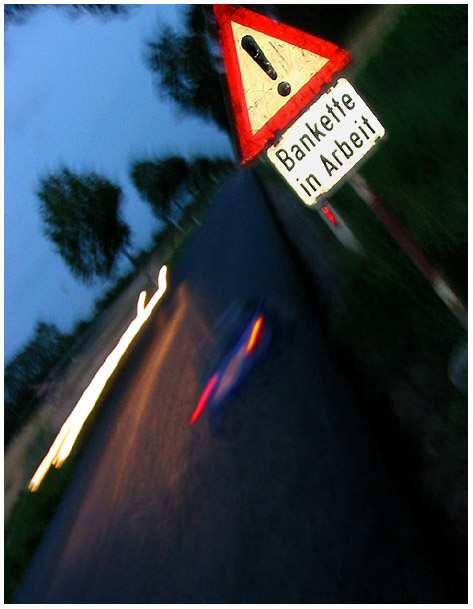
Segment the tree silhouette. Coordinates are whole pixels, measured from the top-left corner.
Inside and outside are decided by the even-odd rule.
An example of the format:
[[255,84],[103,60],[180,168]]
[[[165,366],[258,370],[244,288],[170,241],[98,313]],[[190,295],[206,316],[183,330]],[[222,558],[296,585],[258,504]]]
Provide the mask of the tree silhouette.
[[206,120],[212,120],[222,130],[229,133],[230,127],[223,97],[220,79],[208,41],[206,9],[199,5],[193,5],[185,12],[184,19],[186,32],[180,36],[169,27],[165,27],[155,41],[147,41],[145,55],[146,64],[153,73],[155,86],[161,96],[170,98],[177,103],[182,110],[190,114],[198,115]]
[[202,156],[195,158],[190,162],[187,183],[187,188],[194,196],[202,189],[206,187],[211,182],[215,182],[224,175],[235,168],[235,163],[231,160],[227,158],[219,158],[221,157],[211,158]]
[[189,170],[188,165],[184,158],[174,155],[148,160],[140,160],[132,163],[130,174],[133,183],[142,198],[150,204],[152,211],[156,217],[163,220],[167,223],[171,223],[178,227],[178,225],[172,217],[172,207],[174,203],[182,210],[182,205],[178,200],[178,195],[182,196],[182,192],[187,180]]
[[111,273],[121,251],[133,261],[127,250],[129,245],[130,229],[122,220],[120,216],[121,188],[93,172],[81,175],[77,175],[63,167],[57,174],[40,179],[40,184],[37,194],[40,200],[40,214],[45,235],[55,244],[57,250],[73,274],[87,283],[97,277],[108,277]]
[[141,197],[150,204],[153,212],[158,218],[178,226],[172,217],[172,209],[174,204],[182,211],[190,196],[194,196],[205,186],[233,168],[234,164],[231,160],[223,158],[210,159],[206,157],[198,157],[188,163],[182,156],[172,155],[148,160],[140,160],[132,163],[130,174],[131,178]]
[[118,16],[123,17],[127,17],[136,5],[106,4],[61,4],[57,5],[33,4],[4,4],[4,21],[5,27],[12,25],[21,25],[25,24],[30,16],[35,12],[49,8],[54,8],[72,19],[88,14],[104,20]]
[[5,427],[4,434],[6,445],[12,438],[33,411],[41,398],[47,393],[49,385],[44,382],[46,378],[70,344],[72,339],[67,335],[61,333],[54,324],[38,322],[34,330],[34,335],[22,349],[5,365],[4,386],[4,421]]

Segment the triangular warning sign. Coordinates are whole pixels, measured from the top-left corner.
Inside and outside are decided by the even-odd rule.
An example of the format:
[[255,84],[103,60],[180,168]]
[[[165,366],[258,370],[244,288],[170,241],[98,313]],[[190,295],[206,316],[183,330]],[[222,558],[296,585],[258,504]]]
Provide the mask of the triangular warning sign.
[[228,5],[212,5],[218,25],[220,42],[227,79],[235,127],[239,145],[242,164],[248,163],[264,148],[265,144],[287,125],[313,98],[325,82],[330,82],[334,73],[351,61],[348,52],[331,43],[243,7]]

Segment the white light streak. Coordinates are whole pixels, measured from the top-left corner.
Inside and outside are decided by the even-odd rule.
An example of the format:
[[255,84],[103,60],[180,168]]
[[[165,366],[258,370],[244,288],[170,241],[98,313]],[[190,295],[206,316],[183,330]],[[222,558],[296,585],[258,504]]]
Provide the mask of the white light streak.
[[57,468],[61,466],[70,453],[75,442],[84,424],[94,407],[106,384],[133,340],[165,292],[167,287],[166,277],[167,267],[163,266],[160,270],[158,276],[158,289],[145,307],[146,291],[141,292],[138,299],[136,316],[120,339],[118,343],[97,372],[77,403],[73,411],[65,422],[47,454],[31,479],[28,488],[35,492],[52,464]]

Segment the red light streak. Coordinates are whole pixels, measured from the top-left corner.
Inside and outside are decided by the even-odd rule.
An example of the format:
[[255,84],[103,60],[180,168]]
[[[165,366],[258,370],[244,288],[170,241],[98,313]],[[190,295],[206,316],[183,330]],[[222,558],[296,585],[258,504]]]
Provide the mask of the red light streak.
[[253,348],[258,338],[260,333],[263,320],[263,316],[261,314],[255,321],[253,326],[249,340],[246,349],[246,353],[249,353]]
[[189,424],[193,424],[197,420],[206,404],[208,398],[218,379],[218,373],[215,373],[211,378],[204,390],[189,420]]
[[329,206],[323,206],[322,209],[322,211],[324,214],[328,219],[334,226],[338,224],[338,223],[334,216],[328,207]]

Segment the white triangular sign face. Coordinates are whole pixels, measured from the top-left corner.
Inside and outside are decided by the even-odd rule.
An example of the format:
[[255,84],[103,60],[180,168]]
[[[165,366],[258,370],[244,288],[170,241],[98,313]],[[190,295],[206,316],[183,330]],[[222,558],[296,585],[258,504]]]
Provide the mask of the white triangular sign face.
[[351,59],[348,52],[334,44],[241,6],[214,4],[213,11],[218,27],[218,32],[232,113],[231,120],[241,164],[249,163],[262,151],[267,142],[280,136],[281,132],[295,119],[320,91],[325,84],[330,82],[336,72],[342,69]]
[[[322,56],[279,39],[235,22],[231,23],[241,75],[246,105],[252,133],[256,133],[327,63],[329,59]],[[262,69],[242,46],[242,38],[247,35],[252,36],[278,75],[275,81]],[[277,90],[281,82],[290,84],[290,93],[283,96]]]

